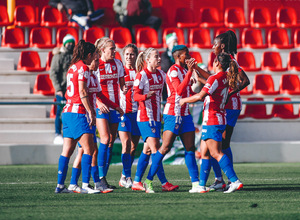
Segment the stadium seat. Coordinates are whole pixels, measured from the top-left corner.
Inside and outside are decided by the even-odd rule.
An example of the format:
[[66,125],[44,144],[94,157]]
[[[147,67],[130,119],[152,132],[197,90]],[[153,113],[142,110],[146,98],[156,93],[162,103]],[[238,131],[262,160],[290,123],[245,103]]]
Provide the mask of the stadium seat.
[[260,67],[258,68],[256,67],[256,63],[254,55],[251,51],[242,51],[237,53],[236,58],[238,63],[244,71],[260,71],[261,68]]
[[56,43],[58,48],[59,47],[63,46],[62,41],[63,43],[63,39],[67,34],[71,34],[75,39],[75,43],[77,44],[78,42],[78,33],[77,29],[70,27],[62,27],[57,30]]
[[105,36],[105,33],[103,29],[99,27],[93,27],[86,30],[85,30],[83,34],[83,38],[86,42],[90,42],[90,43],[94,44],[96,40]]
[[275,91],[274,88],[274,82],[272,76],[269,74],[257,74],[254,76],[253,85],[253,94],[271,95],[275,95],[279,94],[279,91]]
[[23,70],[27,71],[36,72],[45,71],[46,68],[45,67],[41,67],[40,57],[37,51],[21,51],[17,67],[17,70]]
[[25,39],[23,30],[20,28],[15,27],[17,28],[5,29],[5,30],[3,34],[1,46],[2,44],[2,47],[19,48],[26,48],[30,45],[29,44],[25,44]]
[[268,47],[274,47],[280,49],[290,49],[294,47],[294,45],[289,43],[289,38],[288,33],[286,29],[278,28],[273,28],[268,31],[267,42],[268,40]]
[[40,94],[48,96],[53,96],[55,94],[55,90],[51,80],[49,76],[49,74],[38,74],[36,78],[33,90],[34,95],[35,94]]
[[285,71],[288,69],[282,67],[282,61],[280,53],[276,51],[265,51],[262,56],[261,67],[262,70],[275,71]]
[[103,27],[108,28],[116,27],[120,26],[118,22],[117,23],[116,14],[114,11],[112,7],[107,7],[102,9],[104,9],[104,16],[99,19],[100,20],[96,22]]
[[138,29],[137,28],[136,37],[136,44],[138,48],[146,48],[150,47],[157,48],[161,48],[162,46],[159,42],[158,38],[158,34],[156,30],[150,27],[143,27]]
[[297,74],[282,74],[280,80],[279,88],[280,94],[298,95],[300,95],[300,82],[299,78]]
[[46,49],[53,48],[56,46],[53,44],[52,43],[52,36],[51,32],[48,28],[44,27],[39,27],[35,28],[32,28],[30,33],[29,42],[30,47],[34,47]]
[[191,8],[177,8],[175,14],[175,18],[176,26],[179,28],[193,28],[198,26],[198,22],[196,21],[195,14],[194,10]]
[[184,45],[185,44],[185,40],[183,30],[178,28],[171,27],[169,28],[165,28],[163,31],[162,39],[163,41],[163,47],[165,48],[167,47],[166,42],[166,36],[167,34],[175,32],[177,36],[178,40],[178,44],[180,45]]
[[240,36],[240,33],[239,35],[235,29],[225,28],[227,27],[221,27],[223,28],[219,28],[215,30],[214,38],[218,37],[217,36],[226,32],[229,30],[233,31],[236,35],[237,37],[237,48],[241,48],[240,39],[239,40]]
[[49,71],[51,67],[51,63],[53,56],[52,50],[48,52],[46,60],[46,71]]
[[242,47],[247,47],[255,49],[258,49],[267,48],[267,45],[265,44],[264,43],[261,30],[259,29],[249,28],[247,28],[242,31]]
[[52,7],[48,5],[47,5],[43,7],[41,14],[41,26],[50,27],[62,27],[67,25],[67,20],[63,17],[62,13],[55,8]]
[[175,26],[177,25],[173,23],[175,22],[170,22],[168,16],[168,11],[163,7],[153,7],[152,10],[152,15],[161,18],[162,21],[161,28],[166,28]]
[[296,29],[293,36],[294,43],[294,47],[297,48],[299,48],[300,46],[300,29]]
[[203,61],[202,62],[202,57],[200,53],[197,51],[189,51],[190,56],[196,60],[198,64],[202,63]]
[[295,9],[291,7],[279,7],[276,14],[276,23],[277,27],[282,28],[288,28],[299,27],[300,25],[298,22],[297,24],[297,14]]
[[[294,119],[299,118],[299,111],[298,114],[294,114],[294,108],[292,103],[288,103],[286,104],[273,104],[272,113],[273,117],[277,117],[285,119]],[[276,101],[291,101],[291,98],[287,97],[277,97],[273,100]]]
[[288,70],[295,71],[300,71],[300,52],[298,51],[291,51],[288,56],[287,65]]
[[250,26],[253,28],[264,28],[275,27],[275,23],[272,23],[271,15],[269,9],[265,7],[253,7],[250,13]]
[[224,19],[224,23],[226,27],[231,28],[244,28],[249,26],[250,25],[246,24],[245,18],[244,11],[242,8],[238,7],[230,7],[225,9]]
[[14,24],[15,26],[26,27],[34,27],[39,25],[39,23],[36,19],[36,16],[34,8],[30,5],[18,5],[20,6],[16,6],[14,13]]
[[9,26],[13,24],[13,22],[10,22],[9,19],[7,11],[7,8],[6,7],[1,5],[0,8],[0,27],[4,27]]
[[212,51],[209,55],[208,60],[208,65],[207,63],[208,69],[211,73],[213,70],[213,63],[216,56]]
[[110,35],[110,39],[114,40],[115,44],[118,48],[122,48],[126,46],[127,44],[132,43],[132,37],[129,29],[122,27],[113,27],[111,30]]
[[122,62],[122,58],[119,52],[116,52],[115,57],[117,59],[121,60]]
[[209,29],[201,28],[194,28],[190,30],[189,39],[189,45],[190,47],[201,48],[212,48],[212,44],[211,40],[210,31]]
[[242,90],[240,91],[240,95],[249,95],[253,94],[253,91],[249,90],[251,91],[248,90],[248,86],[246,87]]
[[221,21],[220,14],[220,13],[217,8],[213,7],[202,7],[204,8],[200,8],[199,19],[200,27],[205,28],[223,27],[224,25],[225,24]]
[[[267,104],[246,104],[245,108],[244,117],[251,117],[257,119],[269,119],[273,117],[274,116],[270,114],[270,115],[267,114],[266,105]],[[256,98],[248,98],[247,101],[257,101],[261,102],[265,100],[262,98],[258,98],[258,97]]]

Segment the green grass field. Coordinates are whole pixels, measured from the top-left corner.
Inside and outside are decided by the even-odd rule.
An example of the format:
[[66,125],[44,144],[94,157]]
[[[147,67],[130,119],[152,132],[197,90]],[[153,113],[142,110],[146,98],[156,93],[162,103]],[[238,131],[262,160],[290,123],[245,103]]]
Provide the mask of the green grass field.
[[[174,184],[181,185],[178,192],[162,192],[157,178],[154,182],[156,194],[147,194],[143,192],[136,192],[118,187],[113,193],[92,195],[80,194],[55,194],[57,165],[0,166],[0,219],[187,219],[300,219],[300,163],[254,164],[235,164],[235,169],[239,177],[244,182],[244,189],[231,194],[226,194],[219,192],[214,192],[202,194],[193,194],[187,193],[191,186],[186,166],[182,165],[173,166],[165,164],[165,170],[168,180]],[[110,166],[108,182],[117,186],[122,166]],[[208,184],[213,183],[213,174],[211,173]],[[67,184],[70,179],[71,168],[68,170]],[[134,173],[137,166],[133,166]]]

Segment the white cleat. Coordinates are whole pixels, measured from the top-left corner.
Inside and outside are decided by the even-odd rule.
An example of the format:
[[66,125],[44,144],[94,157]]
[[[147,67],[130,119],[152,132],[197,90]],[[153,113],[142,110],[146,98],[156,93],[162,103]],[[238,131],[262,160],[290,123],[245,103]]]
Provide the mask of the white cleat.
[[131,177],[127,177],[126,179],[126,183],[125,188],[131,188],[133,184]]
[[212,185],[207,188],[211,191],[223,191],[223,190],[226,186],[225,182],[223,181],[225,180],[220,181],[216,180]]
[[79,185],[70,184],[68,188],[68,190],[72,191],[74,193],[86,194],[89,192],[85,189],[83,189],[78,186]]
[[126,182],[127,184],[126,177],[123,175],[122,174],[119,182],[119,186],[124,187],[126,187]]
[[194,183],[193,186],[191,190],[189,190],[189,193],[204,193],[209,192],[209,188],[208,190],[205,186],[196,185]]
[[240,180],[236,180],[238,181],[232,182],[229,186],[229,187],[227,191],[224,191],[224,193],[231,193],[237,191],[235,190],[239,190],[243,188],[243,184]]
[[63,138],[61,134],[56,134],[54,140],[53,139],[53,144],[58,145],[63,145]]
[[92,187],[88,186],[86,187],[82,187],[82,189],[87,191],[88,194],[96,194],[101,193],[101,191],[97,189],[93,189]]

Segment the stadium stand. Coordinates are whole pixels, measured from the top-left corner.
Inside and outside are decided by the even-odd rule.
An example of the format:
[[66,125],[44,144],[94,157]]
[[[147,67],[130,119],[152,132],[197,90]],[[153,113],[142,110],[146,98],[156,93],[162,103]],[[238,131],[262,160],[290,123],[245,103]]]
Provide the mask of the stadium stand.
[[30,5],[19,5],[21,6],[16,6],[14,16],[14,24],[15,26],[24,27],[35,27],[39,25],[39,21],[37,21],[35,12],[34,8]]
[[78,32],[79,31],[75,28],[71,27],[60,27],[62,28],[58,28],[56,38],[56,46],[59,47],[63,46],[63,39],[67,34],[71,34],[75,39],[75,43],[77,43],[79,39]]
[[179,28],[194,28],[198,26],[198,21],[197,23],[196,18],[194,10],[191,8],[178,8],[176,9],[175,18],[176,26]]
[[64,18],[61,12],[57,10],[57,9],[47,5],[48,6],[44,6],[41,13],[41,21],[40,25],[42,26],[49,27],[62,27],[67,25],[67,20],[65,19]]
[[35,81],[33,92],[35,94],[40,94],[48,96],[53,96],[55,94],[55,90],[51,80],[49,76],[50,75],[46,73],[44,74],[38,74]]
[[[299,108],[297,114],[294,114],[294,109],[293,104],[274,104],[272,109],[272,113],[271,113],[273,117],[278,117],[284,119],[294,119],[299,118]],[[273,100],[276,101],[291,101],[291,98],[287,97],[277,97]]]
[[45,71],[46,67],[41,67],[41,64],[40,57],[37,51],[21,51],[19,61],[17,66],[17,70],[22,70],[34,72],[38,72]]
[[189,39],[189,45],[190,47],[201,48],[212,48],[212,42],[210,34],[210,30],[209,29],[201,28],[194,28],[190,30]]
[[[267,109],[265,104],[246,104],[245,108],[245,112],[244,113],[241,117],[250,117],[256,119],[269,119],[273,117],[273,115],[269,114],[267,114]],[[260,97],[255,97],[251,98],[248,98],[247,101],[264,101],[264,99]]]
[[157,48],[161,48],[162,46],[163,45],[159,44],[158,34],[156,30],[152,28],[147,26],[148,27],[144,27],[137,29],[136,34],[136,43],[137,47],[142,48],[146,48],[150,47]]
[[168,28],[164,28],[163,31],[162,39],[163,43],[163,47],[165,48],[167,47],[166,42],[166,36],[167,34],[175,32],[177,36],[178,40],[178,44],[181,45],[181,44],[185,44],[185,41],[184,34],[183,30],[175,27],[170,27]]
[[300,52],[298,51],[291,51],[288,56],[287,65],[288,70],[293,71],[300,71]]
[[274,47],[280,49],[290,49],[294,47],[294,45],[290,43],[288,33],[286,29],[278,28],[273,28],[268,31],[267,42],[268,40],[268,47],[270,48]]
[[45,27],[35,27],[37,28],[32,28],[30,32],[29,42],[29,46],[31,47],[35,47],[45,49],[54,48],[56,44],[52,44],[52,35],[50,29],[49,29]]
[[93,28],[89,28],[89,29],[84,31],[83,35],[83,39],[86,41],[94,44],[96,40],[105,36],[105,31],[100,27],[91,27]]
[[266,7],[255,7],[251,9],[250,16],[250,26],[253,28],[264,28],[275,27],[275,23],[272,23],[271,15],[269,9]]
[[279,7],[276,14],[276,23],[277,27],[282,28],[290,28],[299,27],[300,25],[300,23],[298,23],[296,10],[292,7]]
[[260,67],[256,67],[256,63],[255,58],[253,52],[249,51],[242,51],[237,53],[236,57],[238,64],[242,67],[244,71],[260,71],[261,69]]
[[242,34],[241,41],[242,39],[242,47],[246,47],[254,49],[260,49],[267,48],[267,44],[264,43],[263,37],[261,29],[251,28],[245,28],[247,29],[243,29]]
[[271,95],[278,95],[279,93],[279,91],[275,91],[274,86],[274,82],[272,76],[269,74],[257,74],[254,76],[253,85],[253,94]]
[[224,25],[225,24],[221,21],[220,14],[220,13],[217,8],[213,7],[204,7],[200,9],[199,18],[200,27],[206,28],[210,28],[223,27]]
[[300,80],[297,74],[282,74],[280,79],[280,83],[279,88],[280,94],[296,95],[300,95]]
[[287,68],[283,68],[282,65],[282,61],[280,53],[277,51],[266,51],[262,53],[261,68],[263,70],[273,71],[277,71],[282,72],[287,70]]
[[238,7],[230,7],[225,9],[224,22],[225,26],[228,28],[244,28],[249,26],[249,24],[247,24],[245,18],[244,11],[242,8]]
[[15,27],[17,28],[5,29],[5,30],[2,37],[2,44],[1,42],[2,47],[19,48],[28,48],[29,46],[29,44],[25,43],[25,42],[24,32],[22,28]]
[[114,40],[116,46],[120,48],[121,48],[125,47],[128,43],[132,43],[132,37],[129,29],[122,27],[113,27],[110,32],[110,37],[113,41]]

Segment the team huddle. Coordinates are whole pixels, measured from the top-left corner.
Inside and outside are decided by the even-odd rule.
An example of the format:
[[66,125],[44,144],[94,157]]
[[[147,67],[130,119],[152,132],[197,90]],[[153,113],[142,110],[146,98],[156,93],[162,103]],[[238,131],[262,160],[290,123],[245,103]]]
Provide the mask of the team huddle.
[[[67,75],[67,91],[65,96],[67,101],[62,113],[63,133],[63,150],[58,162],[58,183],[54,193],[108,193],[113,191],[116,187],[109,184],[106,178],[112,156],[112,149],[118,131],[122,146],[122,162],[123,166],[119,186],[149,193],[154,193],[153,179],[156,174],[162,185],[162,191],[176,191],[180,186],[171,184],[166,177],[162,162],[164,157],[170,150],[177,136],[179,136],[185,149],[185,163],[188,169],[192,185],[189,193],[202,193],[219,190],[230,193],[240,189],[244,186],[234,171],[230,143],[231,136],[242,106],[239,92],[249,84],[249,80],[246,74],[238,65],[234,57],[237,52],[237,44],[234,32],[228,31],[215,37],[213,49],[216,57],[213,63],[214,74],[209,73],[199,67],[195,59],[190,56],[188,48],[184,45],[173,46],[172,53],[175,62],[166,73],[160,69],[161,59],[158,50],[154,48],[148,48],[144,51],[139,53],[137,47],[133,44],[129,44],[123,48],[124,65],[120,60],[115,59],[116,47],[113,40],[106,37],[97,40],[94,45],[82,40],[75,46],[71,63]],[[199,171],[195,156],[195,129],[192,117],[189,110],[189,103],[199,102],[204,100],[201,144],[200,144],[202,163]],[[141,136],[144,142],[143,150],[138,160],[135,176],[131,179],[131,169],[135,152]],[[70,186],[66,187],[65,180],[67,175],[69,160],[78,143],[79,147],[77,156],[73,164]],[[161,104],[163,88],[165,84],[168,92],[167,101],[161,116]],[[215,181],[210,187],[205,186],[212,166],[215,174]],[[200,92],[195,94],[190,86],[196,81],[204,85]],[[151,156],[152,163],[144,183],[141,181],[149,162]],[[97,148],[96,128],[100,136],[100,144]],[[78,180],[82,173],[82,187],[78,187]],[[222,169],[228,179],[228,184],[223,180]],[[161,143],[161,122],[163,118],[164,124]],[[89,184],[91,175],[94,182],[94,188]]]

